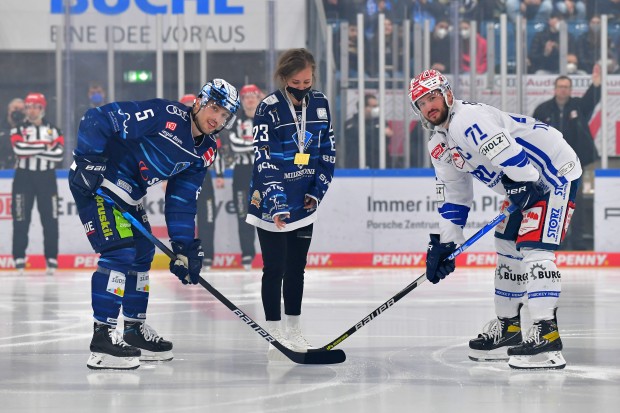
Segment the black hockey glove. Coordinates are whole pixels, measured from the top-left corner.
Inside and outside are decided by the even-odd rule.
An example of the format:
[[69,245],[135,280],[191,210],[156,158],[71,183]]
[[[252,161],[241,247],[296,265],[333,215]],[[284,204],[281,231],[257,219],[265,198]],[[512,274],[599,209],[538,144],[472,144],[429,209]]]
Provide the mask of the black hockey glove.
[[440,234],[430,234],[430,241],[428,245],[426,260],[426,274],[427,278],[431,283],[435,284],[455,270],[455,260],[445,260],[456,248],[456,244],[454,242],[444,243],[440,243]]
[[516,182],[512,180],[504,173],[501,180],[507,195],[511,202],[519,207],[521,211],[527,210],[542,198],[542,195],[536,187],[536,182]]
[[98,156],[86,156],[74,155],[74,159],[76,164],[75,173],[70,181],[70,185],[85,196],[93,196],[104,180],[103,174],[106,169],[106,158]]
[[198,284],[199,280],[199,276],[202,266],[204,255],[201,245],[200,239],[196,239],[188,246],[184,246],[183,244],[172,241],[171,243],[173,251],[177,258],[170,261],[170,271],[180,279],[183,284]]

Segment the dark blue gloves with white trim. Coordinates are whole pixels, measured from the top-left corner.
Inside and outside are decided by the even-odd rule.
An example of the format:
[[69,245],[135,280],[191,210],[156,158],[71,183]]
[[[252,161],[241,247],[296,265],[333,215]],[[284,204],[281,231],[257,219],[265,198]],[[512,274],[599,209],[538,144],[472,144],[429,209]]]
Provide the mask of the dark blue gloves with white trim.
[[430,234],[430,241],[428,245],[426,260],[426,274],[427,278],[431,283],[436,284],[448,275],[455,270],[455,259],[446,260],[447,257],[451,255],[457,247],[454,242],[444,243],[440,243],[440,234]]
[[198,284],[204,256],[200,239],[195,239],[192,243],[187,246],[183,244],[172,241],[171,243],[173,251],[177,258],[170,261],[170,271],[180,279],[183,284]]
[[536,186],[536,182],[527,181],[525,182],[516,182],[511,179],[504,173],[501,180],[507,195],[511,202],[519,207],[520,211],[525,211],[531,207],[542,198],[544,194],[541,194]]

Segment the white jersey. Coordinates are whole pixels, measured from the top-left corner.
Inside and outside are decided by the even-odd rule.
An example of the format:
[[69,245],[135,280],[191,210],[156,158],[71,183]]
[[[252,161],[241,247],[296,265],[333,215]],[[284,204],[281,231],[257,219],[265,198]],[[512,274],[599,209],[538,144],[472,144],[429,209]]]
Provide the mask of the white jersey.
[[500,178],[505,174],[514,181],[522,182],[527,181],[537,182],[538,189],[545,193],[554,188],[561,187],[581,176],[582,170],[580,162],[575,152],[568,144],[558,130],[531,117],[507,113],[488,105],[455,100],[451,111],[448,129],[436,126],[428,144],[428,148],[435,171],[437,184],[437,200],[441,202],[439,209],[442,219],[440,223],[442,242],[464,243],[463,230],[473,199],[473,176],[500,195],[506,195]]

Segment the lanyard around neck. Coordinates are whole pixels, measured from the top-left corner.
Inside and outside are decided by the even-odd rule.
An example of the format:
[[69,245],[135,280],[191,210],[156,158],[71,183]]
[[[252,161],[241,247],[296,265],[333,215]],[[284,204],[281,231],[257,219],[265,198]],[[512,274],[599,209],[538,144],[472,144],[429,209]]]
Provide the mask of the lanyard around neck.
[[301,110],[302,114],[301,118],[301,122],[298,122],[296,112],[293,104],[291,100],[288,96],[286,90],[284,93],[288,103],[289,108],[291,112],[295,126],[297,130],[299,152],[304,154],[305,144],[306,118],[306,98],[302,99],[302,108]]

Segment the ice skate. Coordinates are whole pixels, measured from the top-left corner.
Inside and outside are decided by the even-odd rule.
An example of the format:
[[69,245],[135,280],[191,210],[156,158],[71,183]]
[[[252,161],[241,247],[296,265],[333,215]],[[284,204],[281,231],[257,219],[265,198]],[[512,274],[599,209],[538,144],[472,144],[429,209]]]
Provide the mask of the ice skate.
[[470,350],[468,355],[471,360],[476,361],[507,361],[509,358],[507,351],[509,347],[518,345],[522,342],[522,338],[519,315],[512,318],[505,318],[499,317],[489,322],[483,327],[483,331],[477,338],[470,340],[469,344]]
[[126,343],[141,349],[140,361],[168,361],[173,359],[173,354],[172,352],[173,344],[159,336],[155,330],[144,322],[136,321],[125,321],[125,327],[123,337]]
[[553,319],[535,322],[528,331],[523,343],[508,350],[508,354],[510,358],[508,363],[511,368],[518,369],[562,369],[566,366],[566,362],[562,355],[561,351],[563,347],[557,326],[557,321]]
[[24,258],[18,258],[14,260],[16,270],[20,276],[24,275],[26,262]]
[[128,345],[123,339],[120,333],[112,326],[105,324],[94,323],[94,331],[90,346],[91,354],[87,362],[88,369],[115,369],[124,370],[135,369],[140,366],[140,358],[141,352],[138,348]]
[[56,259],[50,258],[46,260],[46,275],[51,276],[55,274],[56,270],[58,267],[58,263]]
[[242,259],[242,264],[243,268],[247,271],[250,271],[252,267],[253,256],[243,256]]
[[[281,344],[287,348],[292,349],[293,347],[292,343],[289,342],[283,330],[279,327],[273,327],[269,329],[269,334]],[[271,344],[269,344],[267,354],[267,358],[269,362],[287,362],[291,360],[287,357],[275,347]]]

